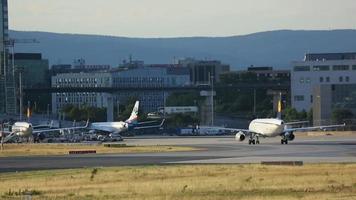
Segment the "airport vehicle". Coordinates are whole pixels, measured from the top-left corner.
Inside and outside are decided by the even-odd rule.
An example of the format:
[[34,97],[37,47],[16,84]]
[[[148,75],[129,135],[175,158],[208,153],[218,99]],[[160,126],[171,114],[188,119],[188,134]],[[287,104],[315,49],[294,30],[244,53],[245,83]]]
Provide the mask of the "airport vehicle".
[[204,135],[222,135],[228,132],[227,130],[222,129],[220,129],[225,127],[219,127],[201,126],[195,126],[197,127],[189,128],[183,128],[179,130],[178,134],[183,136],[184,135],[197,135],[195,136]]
[[279,100],[278,105],[278,114],[277,118],[266,118],[256,119],[250,122],[248,129],[244,129],[224,128],[222,129],[229,130],[235,132],[235,139],[239,141],[244,141],[249,136],[248,144],[260,144],[259,137],[274,137],[281,136],[281,144],[288,144],[288,141],[293,141],[295,138],[294,132],[299,131],[305,131],[320,130],[324,130],[336,128],[345,126],[345,124],[338,125],[320,126],[308,127],[294,128],[290,128],[290,125],[295,124],[295,122],[291,123],[287,123],[282,120],[280,116],[281,116],[281,103]]

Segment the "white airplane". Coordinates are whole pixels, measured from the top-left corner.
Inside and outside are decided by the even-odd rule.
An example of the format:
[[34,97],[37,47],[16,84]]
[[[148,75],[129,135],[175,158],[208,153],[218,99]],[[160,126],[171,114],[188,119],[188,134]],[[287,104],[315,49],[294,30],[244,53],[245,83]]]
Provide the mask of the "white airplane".
[[51,131],[70,131],[80,129],[84,129],[97,130],[111,133],[113,136],[129,130],[136,129],[158,128],[162,127],[164,122],[164,118],[161,123],[162,124],[157,125],[147,126],[138,126],[142,124],[150,123],[152,122],[145,122],[139,123],[137,122],[138,116],[139,101],[136,101],[134,106],[130,117],[126,121],[112,122],[103,122],[91,123],[90,125],[88,120],[85,126],[71,127],[67,128],[49,129],[44,130],[44,129],[39,130],[35,130],[32,124],[27,122],[16,122],[12,127],[12,131],[8,132],[2,131],[7,135],[4,139],[4,143],[8,142],[15,137],[24,138],[29,138],[37,136],[40,134],[45,133]]
[[126,131],[131,130],[143,129],[152,128],[161,128],[164,122],[164,118],[161,123],[162,124],[157,125],[147,126],[138,126],[143,124],[152,123],[150,122],[144,122],[140,123],[137,121],[138,119],[139,101],[136,101],[131,114],[129,118],[125,121],[113,122],[103,122],[91,123],[88,127],[88,129],[109,132],[112,134],[119,134]]
[[[244,129],[224,128],[224,129],[236,132],[235,139],[240,141],[244,141],[247,135],[249,138],[249,144],[260,144],[259,137],[274,137],[281,136],[281,144],[288,144],[288,141],[293,141],[295,138],[294,132],[299,131],[325,130],[345,126],[345,124],[338,125],[320,126],[309,127],[295,128],[288,127],[292,124],[296,124],[295,122],[291,123],[286,123],[279,117],[276,118],[272,118],[256,119],[250,122],[248,129]],[[278,105],[278,116],[280,116],[281,110],[281,103],[279,100]]]
[[[8,142],[16,137],[19,138],[25,138],[29,139],[39,135],[39,134],[44,133],[51,131],[73,130],[78,129],[88,128],[88,123],[84,126],[73,127],[67,128],[48,129],[44,129],[36,130],[37,127],[28,122],[15,122],[12,126],[11,132],[3,131],[2,132],[3,135],[7,135],[4,138],[3,142],[5,143]],[[40,126],[38,127],[42,127],[44,126]]]

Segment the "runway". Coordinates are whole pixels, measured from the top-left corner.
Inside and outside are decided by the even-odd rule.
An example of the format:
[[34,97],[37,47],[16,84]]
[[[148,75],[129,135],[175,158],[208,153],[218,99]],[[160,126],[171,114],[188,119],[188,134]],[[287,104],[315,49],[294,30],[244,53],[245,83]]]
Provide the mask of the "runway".
[[189,146],[201,149],[197,151],[185,152],[155,153],[112,154],[76,155],[52,156],[12,157],[0,158],[0,172],[9,172],[39,170],[54,169],[65,169],[89,167],[109,167],[116,166],[149,165],[183,164],[232,163],[259,163],[263,161],[302,161],[306,163],[324,163],[347,162],[356,162],[356,135],[339,137],[335,136],[302,137],[298,138],[287,145],[281,145],[279,138],[261,139],[262,144],[258,145],[247,145],[246,141],[242,142],[235,141],[233,137],[169,137],[161,138],[155,137],[129,138],[123,142],[129,145],[172,145]]

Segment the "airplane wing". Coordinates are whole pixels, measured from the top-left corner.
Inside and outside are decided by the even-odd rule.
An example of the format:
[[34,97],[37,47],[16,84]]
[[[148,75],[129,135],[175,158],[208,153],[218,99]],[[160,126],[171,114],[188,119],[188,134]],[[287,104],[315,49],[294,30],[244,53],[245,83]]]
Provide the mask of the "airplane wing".
[[2,136],[4,137],[3,142],[6,143],[16,136],[16,132],[2,131]]
[[50,128],[53,126],[53,120],[50,121],[52,122],[45,124],[44,124],[33,126],[33,129],[37,129]]
[[50,128],[50,125],[36,125],[38,126],[33,126],[34,129],[39,129],[46,128]]
[[320,126],[309,127],[295,128],[288,128],[283,131],[285,132],[289,132],[300,131],[304,131],[321,130],[325,130],[334,128],[343,127],[346,125],[345,123],[340,125],[336,125]]
[[220,130],[224,130],[234,132],[233,134],[235,134],[239,132],[243,132],[245,135],[258,134],[258,133],[253,132],[247,129],[241,129],[233,128],[229,128],[219,127]]
[[145,124],[149,124],[156,123],[159,121],[155,120],[157,121],[151,121],[137,122],[136,124],[140,125]]
[[161,123],[159,125],[145,126],[139,126],[133,128],[136,130],[144,129],[155,128],[159,128],[163,126],[165,119],[163,119]]
[[224,130],[231,131],[240,132],[240,131],[245,133],[246,132],[252,132],[250,130],[246,129],[241,129],[233,128],[229,128],[219,127],[219,129]]
[[89,120],[87,121],[85,126],[72,127],[64,128],[49,129],[33,130],[32,132],[33,134],[46,133],[44,132],[55,131],[70,130],[75,130],[88,128],[89,124]]
[[111,133],[119,133],[117,130],[111,127],[107,126],[102,126],[98,127],[90,127],[90,130],[94,130],[106,132]]
[[302,124],[309,123],[309,121],[298,121],[294,122],[289,122],[285,123],[285,125],[289,125]]

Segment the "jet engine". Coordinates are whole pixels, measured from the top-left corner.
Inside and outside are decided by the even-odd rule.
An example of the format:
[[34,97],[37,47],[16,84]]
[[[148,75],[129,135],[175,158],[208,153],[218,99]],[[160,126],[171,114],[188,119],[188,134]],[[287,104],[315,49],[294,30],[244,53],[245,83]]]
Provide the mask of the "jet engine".
[[293,132],[287,132],[285,135],[286,139],[289,141],[293,141],[295,138],[295,134],[294,136]]
[[246,137],[244,133],[242,131],[238,131],[240,132],[236,133],[235,138],[235,140],[244,141]]

